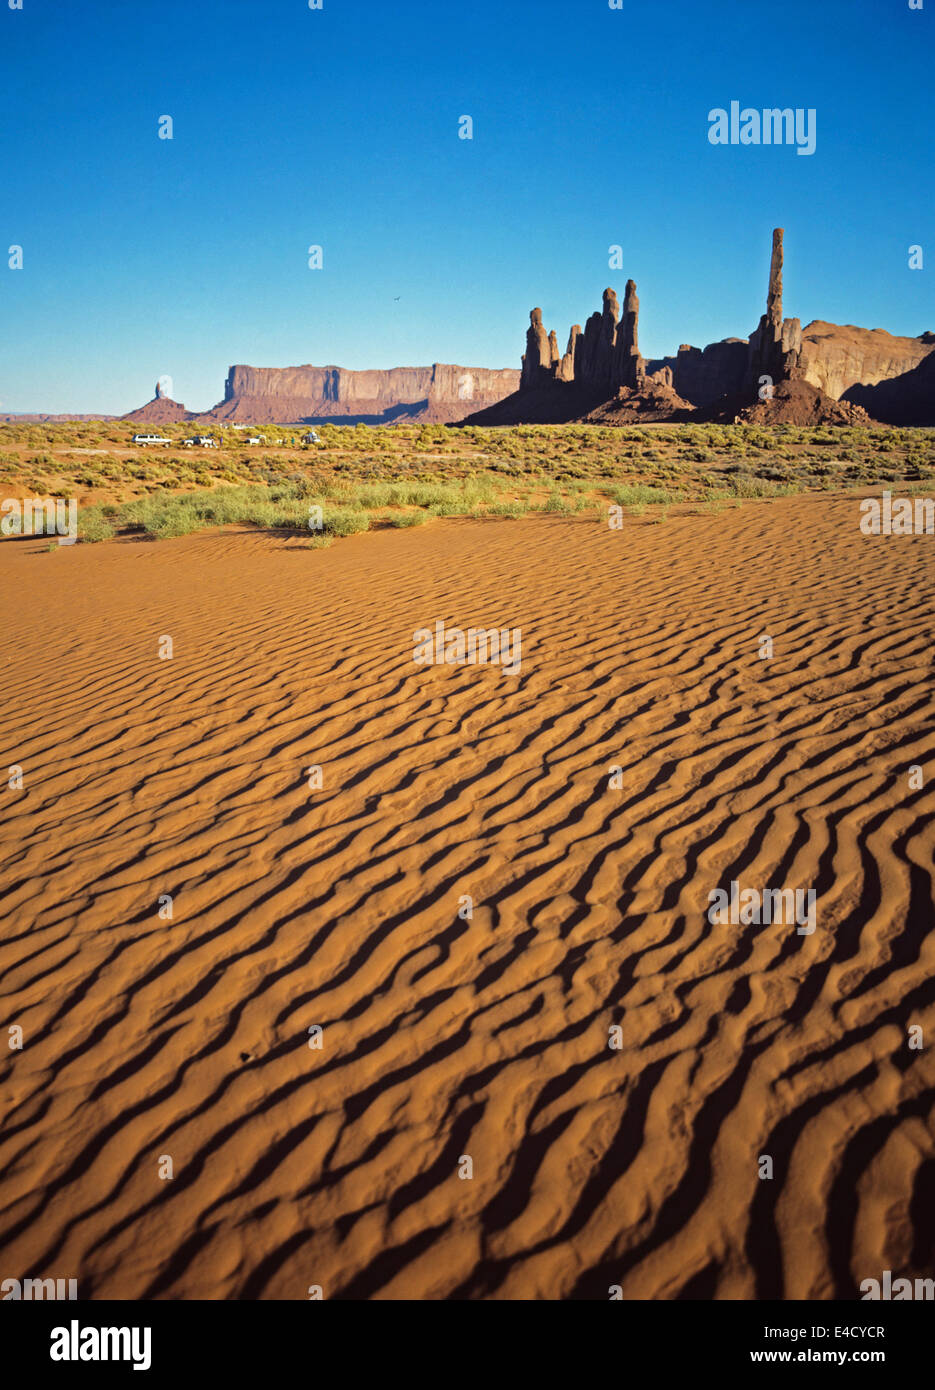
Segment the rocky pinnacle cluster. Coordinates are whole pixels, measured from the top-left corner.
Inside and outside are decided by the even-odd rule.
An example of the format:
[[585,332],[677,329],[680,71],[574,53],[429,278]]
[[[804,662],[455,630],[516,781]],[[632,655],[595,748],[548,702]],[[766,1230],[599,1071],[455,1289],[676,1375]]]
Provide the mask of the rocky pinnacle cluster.
[[645,363],[639,352],[638,341],[639,301],[634,280],[627,280],[622,316],[615,291],[608,287],[603,294],[603,309],[589,316],[583,333],[579,324],[571,326],[565,355],[559,356],[555,332],[546,333],[540,308],[532,309],[526,337],[526,351],[522,359],[520,390],[524,391],[554,380],[576,383],[596,395],[610,396],[622,387],[639,388],[646,377]]
[[[553,381],[575,383],[587,395],[602,399],[614,396],[621,387],[640,391],[648,382],[680,390],[680,376],[685,378],[689,391],[698,385],[706,395],[704,383],[694,381],[699,372],[693,358],[702,356],[701,351],[684,344],[679,350],[679,359],[670,358],[648,363],[640,354],[638,343],[639,301],[634,280],[627,280],[622,315],[614,289],[604,290],[602,311],[589,316],[583,334],[578,324],[571,327],[565,354],[559,355],[555,332],[546,333],[540,307],[531,310],[519,391],[531,390]],[[705,350],[718,360],[711,362],[709,374],[716,378],[711,396],[742,389],[755,395],[764,375],[774,383],[794,378],[801,357],[803,338],[799,318],[783,320],[783,228],[776,228],[773,236],[766,311],[749,340],[731,339]]]

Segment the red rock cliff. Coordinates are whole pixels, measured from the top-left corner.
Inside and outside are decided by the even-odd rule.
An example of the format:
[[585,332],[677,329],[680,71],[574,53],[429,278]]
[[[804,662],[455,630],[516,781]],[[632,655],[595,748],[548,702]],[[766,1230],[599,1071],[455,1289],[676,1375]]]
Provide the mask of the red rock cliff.
[[429,367],[405,367],[356,371],[333,366],[319,367],[309,365],[285,368],[257,368],[240,364],[231,367],[225,385],[225,399],[209,413],[216,418],[253,422],[276,420],[284,422],[342,418],[456,420],[513,392],[519,384],[519,372],[514,369],[483,369],[436,363]]

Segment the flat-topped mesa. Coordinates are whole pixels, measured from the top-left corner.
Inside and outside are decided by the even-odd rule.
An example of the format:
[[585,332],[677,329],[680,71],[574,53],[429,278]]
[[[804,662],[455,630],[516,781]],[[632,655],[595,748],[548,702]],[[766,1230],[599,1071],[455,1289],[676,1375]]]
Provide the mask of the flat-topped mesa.
[[772,248],[767,295],[767,309],[750,339],[746,388],[758,393],[763,376],[769,377],[773,385],[794,376],[799,360],[802,344],[801,324],[798,319],[783,320],[783,285],[782,274],[784,255],[783,243],[784,229],[776,228],[773,232]]
[[436,362],[428,366],[351,370],[332,365],[321,367],[310,364],[285,368],[263,368],[240,364],[230,366],[223,400],[202,416],[207,419],[236,421],[244,423],[340,421],[354,421],[378,424],[407,419],[453,422],[478,409],[497,402],[517,389],[520,375],[517,369],[476,368]]

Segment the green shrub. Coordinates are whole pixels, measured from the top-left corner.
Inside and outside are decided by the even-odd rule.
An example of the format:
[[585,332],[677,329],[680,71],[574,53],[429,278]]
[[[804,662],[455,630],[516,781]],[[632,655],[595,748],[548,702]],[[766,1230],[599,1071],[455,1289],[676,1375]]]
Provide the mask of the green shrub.
[[370,525],[370,517],[358,511],[343,509],[339,509],[324,513],[323,528],[325,533],[335,536],[346,536],[368,530]]
[[78,532],[80,540],[92,543],[112,539],[116,533],[115,527],[100,508],[86,508],[79,513]]

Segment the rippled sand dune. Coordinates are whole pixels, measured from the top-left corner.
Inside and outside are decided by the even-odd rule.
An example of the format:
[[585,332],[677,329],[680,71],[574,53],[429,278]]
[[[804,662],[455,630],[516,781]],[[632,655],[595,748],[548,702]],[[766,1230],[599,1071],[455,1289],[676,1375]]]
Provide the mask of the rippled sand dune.
[[[854,1298],[864,1277],[933,1273],[935,1239],[933,538],[861,536],[856,501],[811,496],[609,530],[594,520],[457,521],[351,538],[321,552],[286,537],[226,533],[58,550],[32,540],[0,545],[0,610],[6,635],[0,807],[3,925],[0,947],[0,1277],[77,1276],[80,1297],[302,1299],[318,1284],[325,1297],[608,1298],[612,1284],[627,1298]],[[522,670],[414,665],[412,632],[439,618],[449,625],[522,628]],[[817,928],[709,923],[708,893],[730,885],[816,889]],[[23,767],[23,790],[6,786],[11,764]]]

